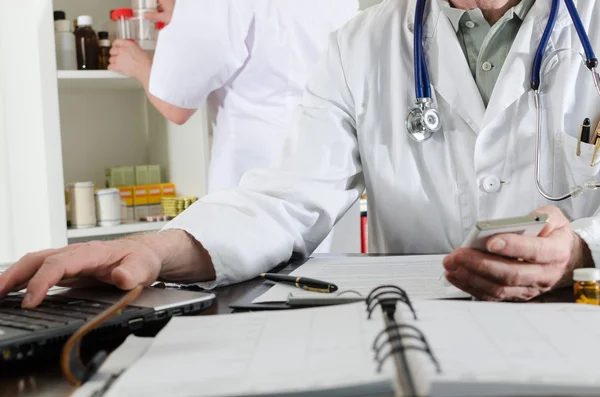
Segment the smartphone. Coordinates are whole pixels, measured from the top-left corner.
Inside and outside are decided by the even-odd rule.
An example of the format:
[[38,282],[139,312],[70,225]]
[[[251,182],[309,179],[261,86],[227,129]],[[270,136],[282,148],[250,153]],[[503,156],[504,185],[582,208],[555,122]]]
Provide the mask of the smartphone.
[[548,214],[534,214],[527,216],[484,221],[478,221],[460,247],[476,249],[482,251],[487,251],[486,246],[487,240],[491,237],[498,234],[511,233],[527,236],[538,236],[541,231],[548,221]]

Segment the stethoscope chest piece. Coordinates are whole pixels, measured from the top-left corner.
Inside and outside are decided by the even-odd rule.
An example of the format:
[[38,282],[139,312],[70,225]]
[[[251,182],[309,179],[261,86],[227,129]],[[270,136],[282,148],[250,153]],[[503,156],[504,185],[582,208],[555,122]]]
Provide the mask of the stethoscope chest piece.
[[417,106],[411,109],[406,120],[406,126],[407,132],[410,138],[417,142],[423,142],[431,138],[434,132],[440,130],[441,126],[441,118],[437,110],[431,107],[431,102],[429,98],[421,98],[417,100]]

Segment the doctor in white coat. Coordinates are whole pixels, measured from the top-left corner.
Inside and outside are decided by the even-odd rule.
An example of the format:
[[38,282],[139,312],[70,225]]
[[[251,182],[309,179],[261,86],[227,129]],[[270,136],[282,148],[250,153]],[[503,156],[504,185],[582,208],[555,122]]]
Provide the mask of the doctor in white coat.
[[[529,299],[568,281],[574,268],[600,264],[600,222],[596,216],[600,205],[600,192],[591,192],[553,205],[538,193],[534,179],[536,110],[529,82],[533,58],[550,12],[550,0],[536,0],[525,16],[504,63],[486,108],[450,20],[443,12],[440,0],[428,0],[425,13],[424,48],[431,78],[433,99],[444,125],[429,141],[418,143],[410,139],[405,130],[406,110],[414,106],[413,42],[415,1],[389,0],[366,11],[331,36],[328,52],[308,85],[294,132],[287,141],[286,148],[277,165],[245,174],[239,188],[210,195],[202,199],[160,233],[116,242],[83,245],[30,254],[0,277],[0,295],[27,282],[29,295],[25,307],[39,304],[48,287],[64,280],[91,276],[127,289],[159,279],[188,282],[204,282],[208,287],[243,281],[289,259],[293,253],[308,254],[326,235],[367,186],[369,194],[370,247],[373,252],[417,254],[449,253],[444,262],[449,282],[485,300]],[[597,176],[600,166],[589,167],[591,146],[584,142],[581,157],[575,154],[581,120],[590,116],[596,123],[600,115],[600,101],[589,72],[575,58],[565,53],[548,62],[544,72],[541,183],[549,193],[560,194]],[[502,234],[488,241],[489,253],[457,248],[476,220],[523,215],[535,211],[549,213],[550,221],[538,238]],[[580,43],[566,8],[562,5],[548,46],[551,50],[565,48],[581,51]],[[588,0],[575,3],[593,46],[600,49],[600,1]],[[519,0],[454,0],[455,7],[466,9],[480,7],[484,15],[509,12]]]

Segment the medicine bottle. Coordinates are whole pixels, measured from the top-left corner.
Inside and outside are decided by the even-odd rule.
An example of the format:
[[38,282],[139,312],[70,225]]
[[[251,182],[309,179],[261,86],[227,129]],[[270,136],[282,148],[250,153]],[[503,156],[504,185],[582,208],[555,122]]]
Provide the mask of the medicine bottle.
[[600,269],[592,268],[586,268],[582,269],[575,269],[573,277],[575,282],[574,287],[574,295],[576,303],[599,305],[600,303],[600,285],[597,280],[600,280]]
[[109,62],[110,56],[111,43],[109,39],[109,33],[105,31],[98,32],[99,44],[99,69],[104,70],[108,69]]
[[71,25],[69,21],[65,19],[54,21],[55,27],[55,50],[56,54],[57,70],[77,70],[76,47],[75,36],[71,31]]
[[75,32],[76,40],[77,58],[78,70],[98,70],[99,54],[98,39],[96,34],[92,28],[92,16],[83,15],[78,17],[77,22],[78,27]]

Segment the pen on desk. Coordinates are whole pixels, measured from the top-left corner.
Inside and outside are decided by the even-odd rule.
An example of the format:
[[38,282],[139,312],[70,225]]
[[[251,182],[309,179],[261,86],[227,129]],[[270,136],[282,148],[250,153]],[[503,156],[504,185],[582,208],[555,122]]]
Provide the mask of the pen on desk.
[[589,118],[586,118],[580,128],[580,135],[577,144],[576,156],[580,156],[581,152],[581,142],[588,143],[590,140],[591,122]]
[[295,286],[304,290],[313,292],[330,293],[334,292],[338,290],[337,286],[331,283],[310,278],[293,276],[277,274],[278,273],[264,273],[260,275],[264,279],[275,282],[280,282],[295,285]]

